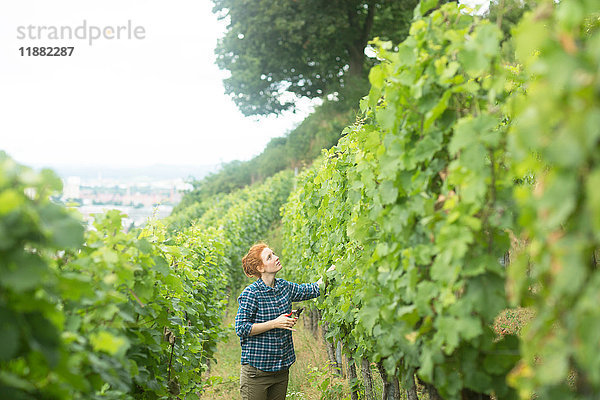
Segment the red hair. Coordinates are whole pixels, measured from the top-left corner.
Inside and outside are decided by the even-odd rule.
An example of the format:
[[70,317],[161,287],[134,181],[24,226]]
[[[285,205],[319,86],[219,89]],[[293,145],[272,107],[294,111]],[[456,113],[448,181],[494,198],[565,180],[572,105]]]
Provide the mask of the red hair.
[[260,278],[262,274],[258,271],[258,267],[263,266],[263,262],[261,256],[263,250],[269,246],[262,242],[260,242],[255,244],[250,248],[248,252],[242,259],[242,266],[245,274],[249,277],[253,277]]

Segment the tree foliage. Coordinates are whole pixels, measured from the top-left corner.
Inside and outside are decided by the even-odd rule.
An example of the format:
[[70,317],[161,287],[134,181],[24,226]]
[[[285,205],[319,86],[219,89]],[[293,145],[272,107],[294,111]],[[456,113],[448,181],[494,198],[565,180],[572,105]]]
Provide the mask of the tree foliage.
[[320,97],[344,87],[350,76],[362,77],[365,71],[366,59],[364,50],[370,38],[377,36],[398,42],[405,36],[416,0],[391,1],[387,0],[305,0],[301,1],[281,0],[248,1],[244,0],[214,0],[214,11],[228,21],[226,35],[219,42],[216,50],[218,66],[230,72],[231,76],[224,81],[226,93],[231,95],[242,112],[246,115],[278,113],[294,106],[294,96]]

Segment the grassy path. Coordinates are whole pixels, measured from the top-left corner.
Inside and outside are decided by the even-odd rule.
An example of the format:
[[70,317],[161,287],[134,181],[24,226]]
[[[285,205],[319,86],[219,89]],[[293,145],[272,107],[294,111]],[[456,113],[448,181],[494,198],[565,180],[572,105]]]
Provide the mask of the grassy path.
[[[321,398],[321,386],[324,390],[344,392],[348,394],[346,381],[333,376],[327,365],[327,352],[323,340],[315,338],[309,330],[305,328],[301,318],[296,326],[297,332],[293,333],[297,360],[290,369],[290,379],[288,389],[287,399],[317,400]],[[228,314],[223,323],[228,331],[227,339],[219,344],[216,355],[217,363],[212,365],[209,381],[211,385],[207,388],[202,396],[202,400],[240,399],[239,390],[240,357],[241,351],[239,340],[234,331],[233,326],[237,303],[233,301],[228,310]],[[344,399],[341,395],[338,399]]]

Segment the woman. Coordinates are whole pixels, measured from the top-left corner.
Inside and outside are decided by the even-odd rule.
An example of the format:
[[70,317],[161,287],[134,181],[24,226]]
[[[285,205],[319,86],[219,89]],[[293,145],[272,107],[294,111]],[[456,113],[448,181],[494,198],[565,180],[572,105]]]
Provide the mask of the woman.
[[241,358],[240,392],[243,400],[283,400],[286,396],[289,374],[289,368],[295,361],[292,334],[298,318],[290,318],[292,303],[319,297],[321,281],[309,284],[298,284],[275,278],[276,274],[282,267],[276,254],[265,243],[259,243],[252,246],[241,262],[246,276],[259,278],[254,283],[244,289],[238,299],[239,306],[235,321],[236,332],[240,339],[242,349]]

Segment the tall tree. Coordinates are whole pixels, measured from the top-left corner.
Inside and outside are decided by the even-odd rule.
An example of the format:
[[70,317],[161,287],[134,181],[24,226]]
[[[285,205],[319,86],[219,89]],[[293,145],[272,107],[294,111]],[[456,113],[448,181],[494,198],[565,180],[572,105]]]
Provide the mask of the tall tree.
[[214,12],[228,22],[226,33],[216,47],[218,67],[230,71],[231,76],[224,81],[226,93],[231,95],[239,108],[246,115],[252,115],[276,113],[292,108],[297,97],[320,97],[344,88],[353,77],[363,78],[366,72],[365,66],[367,61],[364,51],[370,39],[377,36],[397,43],[403,39],[407,32],[417,0],[214,0]]

